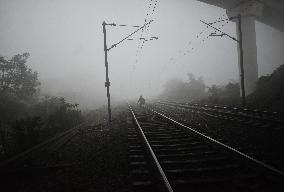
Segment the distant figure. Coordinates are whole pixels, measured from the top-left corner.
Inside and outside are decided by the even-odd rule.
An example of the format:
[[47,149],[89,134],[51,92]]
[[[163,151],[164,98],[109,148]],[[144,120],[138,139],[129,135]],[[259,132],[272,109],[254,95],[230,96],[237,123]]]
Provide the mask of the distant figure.
[[145,100],[142,96],[142,94],[139,98],[138,103],[141,108],[143,105],[145,105]]

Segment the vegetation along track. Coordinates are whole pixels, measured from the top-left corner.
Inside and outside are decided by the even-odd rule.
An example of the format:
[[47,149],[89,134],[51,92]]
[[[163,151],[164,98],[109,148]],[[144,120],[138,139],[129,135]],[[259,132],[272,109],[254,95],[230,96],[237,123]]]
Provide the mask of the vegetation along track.
[[142,108],[134,110],[129,106],[130,111],[133,121],[128,123],[129,157],[131,166],[132,186],[134,191],[210,191],[283,191],[283,185],[281,182],[283,179],[283,172],[276,169],[228,146],[202,134],[169,118],[168,117],[149,108]]
[[44,142],[41,143],[5,161],[0,164],[0,171],[1,185],[8,185],[13,179],[17,179],[26,178],[30,176],[35,174],[37,175],[41,173],[45,173],[49,171],[61,169],[67,167],[74,166],[74,164],[72,163],[61,162],[60,157],[61,153],[60,151],[62,147],[73,139],[80,131],[84,125],[82,124],[63,132],[58,134]]

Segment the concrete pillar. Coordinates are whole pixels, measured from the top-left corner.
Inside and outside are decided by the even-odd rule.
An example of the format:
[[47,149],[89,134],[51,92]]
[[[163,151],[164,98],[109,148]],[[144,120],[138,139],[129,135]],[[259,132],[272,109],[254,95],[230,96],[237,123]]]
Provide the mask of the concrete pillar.
[[[243,52],[244,77],[245,89],[246,96],[247,95],[251,94],[255,89],[258,78],[258,74],[257,53],[256,36],[255,25],[255,17],[259,16],[262,12],[263,6],[260,2],[254,1],[248,1],[230,10],[227,10],[228,17],[235,17],[241,14],[242,23],[241,27],[242,27]],[[237,27],[237,38],[239,39],[240,35]],[[238,19],[232,21],[238,22]],[[240,68],[240,60],[239,62],[239,70]]]
[[[242,29],[243,51],[243,56],[244,76],[245,91],[246,95],[252,94],[251,93],[255,90],[257,79],[258,81],[258,74],[257,53],[256,39],[255,24],[255,20],[252,16],[247,16],[243,17],[242,15],[242,22],[241,20],[242,26],[241,25]],[[240,35],[237,29],[237,38],[240,39],[239,37]],[[239,69],[240,67],[240,60],[239,62]]]

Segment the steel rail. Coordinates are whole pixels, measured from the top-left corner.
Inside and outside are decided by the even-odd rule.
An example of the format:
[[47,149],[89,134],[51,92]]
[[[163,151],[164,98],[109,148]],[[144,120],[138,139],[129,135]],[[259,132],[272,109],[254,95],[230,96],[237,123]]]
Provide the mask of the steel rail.
[[159,115],[176,124],[186,129],[191,131],[200,136],[206,139],[211,142],[212,142],[229,150],[230,151],[235,153],[242,157],[247,159],[268,170],[281,176],[282,177],[284,176],[284,172],[272,166],[265,163],[250,156],[234,148],[220,142],[214,139],[199,132],[187,126],[182,124],[167,116],[154,110],[147,106],[145,106],[145,108]]
[[137,126],[141,135],[147,146],[147,148],[149,151],[155,163],[157,169],[165,187],[168,192],[173,192],[173,190],[163,170],[154,152],[145,135],[135,115],[130,105],[131,104],[128,104],[134,120],[135,120]]
[[240,108],[228,106],[220,106],[214,105],[200,104],[184,103],[169,101],[160,101],[157,103],[168,104],[173,104],[181,106],[196,107],[201,107],[208,108],[204,110],[216,109],[214,110],[218,109],[225,110],[234,111],[234,113],[239,112],[248,113],[246,114],[257,113],[263,115],[273,116],[278,115],[279,117],[284,115],[283,114],[276,112],[261,111],[257,110],[248,109],[244,108]]
[[45,166],[33,167],[27,167],[21,168],[14,170],[5,170],[0,173],[2,174],[9,175],[9,174],[13,175],[14,174],[21,174],[26,173],[28,174],[38,172],[42,172],[46,171],[55,170],[62,168],[66,168],[80,165],[80,163],[65,163],[63,164],[58,164]]
[[[237,111],[233,109],[232,110],[228,110],[226,106],[226,108],[218,106],[217,105],[218,110],[222,110],[220,111],[214,111],[213,107],[202,105],[195,106],[194,104],[185,103],[181,103],[165,101],[160,101],[157,103],[164,105],[166,105],[181,108],[188,109],[188,108],[205,112],[204,111],[216,113],[233,116],[237,117],[250,118],[258,120],[263,120],[271,122],[280,123],[284,123],[284,121],[280,120],[280,116],[276,119],[272,117],[271,119],[271,115],[275,115],[273,113],[265,114],[265,112],[259,111],[247,110],[242,109]],[[257,117],[252,113],[257,113],[261,116],[259,117]],[[265,115],[270,116],[268,117],[262,117]]]
[[1,172],[6,169],[8,165],[18,161],[21,160],[25,160],[30,154],[38,152],[44,150],[46,146],[47,147],[54,142],[55,142],[62,139],[63,138],[67,137],[74,132],[84,126],[84,124],[82,123],[70,129],[60,133],[50,138],[45,141],[34,146],[12,157],[7,159],[2,162],[0,162],[0,172]]

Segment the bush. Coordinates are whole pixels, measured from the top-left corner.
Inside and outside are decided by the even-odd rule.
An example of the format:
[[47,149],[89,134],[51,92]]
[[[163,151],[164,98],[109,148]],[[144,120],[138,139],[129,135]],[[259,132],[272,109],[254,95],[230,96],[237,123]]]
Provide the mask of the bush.
[[250,107],[259,108],[264,110],[279,111],[284,112],[284,88],[283,90],[284,84],[284,64],[279,67],[270,75],[260,77],[257,83],[256,90],[252,94],[248,96],[248,103]]

